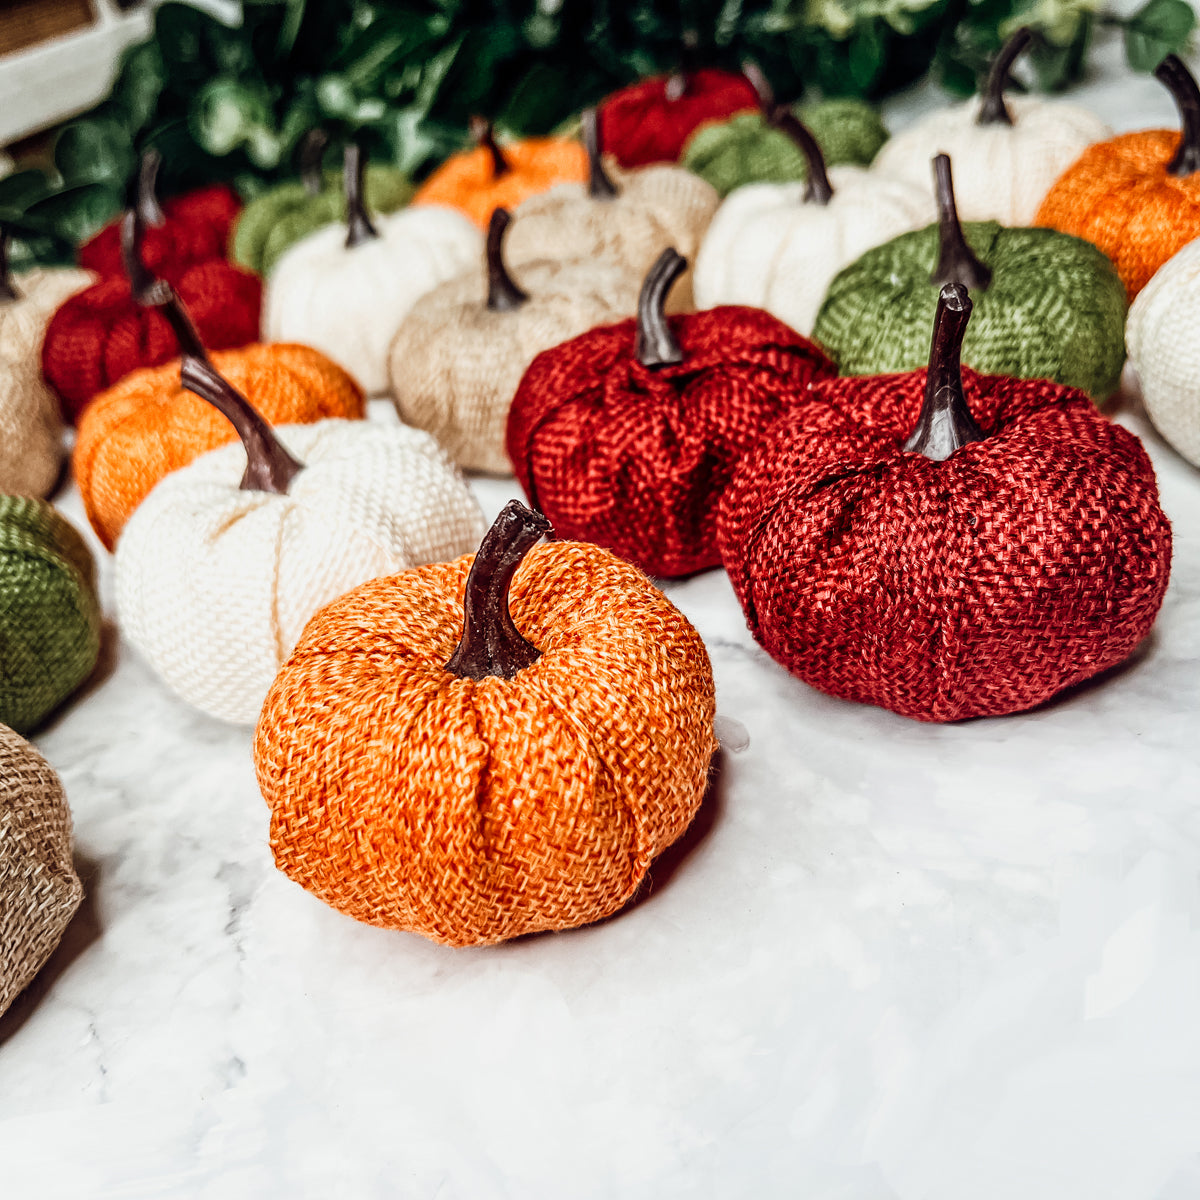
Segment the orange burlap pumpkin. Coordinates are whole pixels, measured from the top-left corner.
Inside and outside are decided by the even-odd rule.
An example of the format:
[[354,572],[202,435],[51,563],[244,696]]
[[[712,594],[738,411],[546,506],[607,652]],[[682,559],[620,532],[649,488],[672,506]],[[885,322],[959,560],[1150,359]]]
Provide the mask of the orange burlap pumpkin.
[[1183,131],[1149,130],[1124,134],[1091,146],[1061,175],[1042,202],[1033,224],[1051,228],[1092,242],[1113,261],[1132,301],[1159,268],[1185,245],[1200,236],[1200,97],[1195,80],[1176,56],[1170,54],[1154,72],[1172,92],[1183,118]]
[[453,155],[429,177],[414,196],[413,205],[443,205],[459,210],[485,231],[496,208],[513,209],[524,200],[565,182],[582,182],[588,178],[587,157],[581,145],[573,139],[549,138],[532,138],[506,143],[501,147],[495,142],[490,125],[483,121],[473,127],[478,144],[474,149]]
[[253,744],[258,781],[271,811],[271,843],[279,869],[336,909],[367,923],[412,931],[451,945],[490,943],[530,932],[573,927],[612,914],[634,894],[653,858],[683,832],[701,803],[713,751],[714,687],[706,650],[692,626],[637,569],[589,543],[555,542],[530,550],[549,523],[514,500],[501,514],[475,556],[365,583],[313,617],[266,698]]

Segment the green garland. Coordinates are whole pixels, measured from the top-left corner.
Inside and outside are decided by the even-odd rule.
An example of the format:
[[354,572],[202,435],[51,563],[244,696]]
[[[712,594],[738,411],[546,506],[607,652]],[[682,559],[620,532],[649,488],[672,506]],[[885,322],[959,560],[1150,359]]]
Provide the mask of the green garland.
[[1100,14],[1093,0],[245,0],[242,26],[234,29],[183,3],[165,3],[157,10],[152,37],[126,52],[109,99],[56,135],[53,172],[21,171],[0,182],[0,219],[15,232],[15,261],[66,261],[76,245],[126,204],[140,151],[153,144],[164,156],[163,191],[230,179],[246,197],[293,173],[293,155],[304,132],[314,124],[363,139],[377,161],[390,161],[417,177],[463,143],[468,115],[481,111],[512,133],[548,132],[616,87],[677,64],[683,29],[698,31],[702,59],[735,68],[747,55],[759,61],[784,100],[815,91],[828,96],[880,97],[932,72],[951,92],[969,92],[1006,36],[1023,23],[1042,34],[1033,59],[1040,86],[1054,90],[1080,78],[1096,23],[1121,25],[1131,67],[1150,71],[1166,53],[1183,49],[1196,20],[1187,0],[1153,0],[1126,20]]

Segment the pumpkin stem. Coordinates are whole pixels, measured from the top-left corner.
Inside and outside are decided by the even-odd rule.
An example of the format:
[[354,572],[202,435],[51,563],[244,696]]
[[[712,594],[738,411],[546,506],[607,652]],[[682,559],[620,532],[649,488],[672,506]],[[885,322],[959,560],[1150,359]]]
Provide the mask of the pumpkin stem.
[[12,283],[9,267],[9,253],[11,237],[11,231],[7,225],[0,224],[0,303],[8,303],[13,302],[21,298],[21,294]]
[[503,259],[502,246],[504,235],[513,218],[506,208],[499,207],[494,210],[489,223],[486,245],[486,258],[488,278],[487,308],[492,311],[513,311],[522,306],[529,298],[527,293],[517,285],[509,273]]
[[691,86],[691,76],[697,71],[699,38],[695,29],[690,28],[683,31],[680,45],[679,68],[668,77],[665,87],[665,97],[668,102],[675,103],[688,94]]
[[759,64],[751,59],[747,59],[742,62],[741,69],[743,75],[756,93],[761,112],[768,121],[777,106],[773,88]]
[[973,418],[966,400],[961,376],[961,349],[972,306],[966,287],[957,283],[948,283],[941,288],[937,306],[923,405],[915,427],[902,448],[906,451],[919,453],[935,461],[944,461],[967,443],[984,440],[986,436]]
[[330,142],[329,136],[325,130],[319,127],[314,127],[305,134],[300,143],[298,157],[300,179],[307,195],[316,197],[323,190],[324,182],[322,170],[323,157]]
[[1005,104],[1003,95],[1014,61],[1033,40],[1032,29],[1023,26],[1013,34],[999,51],[991,66],[982,96],[982,103],[975,122],[981,125],[998,124],[1013,125],[1012,115]]
[[217,371],[210,361],[185,353],[181,368],[182,386],[211,404],[227,418],[235,428],[247,454],[247,466],[240,484],[240,490],[286,494],[291,481],[305,466],[294,458],[279,441],[268,423],[241,393]]
[[343,173],[347,218],[347,233],[345,247],[352,248],[380,236],[371,221],[366,207],[363,182],[366,163],[366,155],[358,144],[351,142],[346,145],[344,152]]
[[687,267],[687,259],[668,246],[659,256],[645,278],[639,296],[635,356],[644,367],[653,368],[683,362],[683,352],[667,320],[664,308],[666,297],[672,285]]
[[145,226],[138,208],[127,210],[122,220],[120,230],[120,244],[123,264],[130,283],[132,296],[138,304],[153,307],[164,307],[173,293],[167,282],[157,278],[144,262],[142,255],[142,240]]
[[1155,75],[1171,92],[1181,117],[1182,132],[1178,150],[1166,170],[1176,177],[1187,176],[1200,170],[1200,93],[1195,79],[1180,58],[1174,54],[1168,54],[1155,69]]
[[829,203],[834,194],[827,172],[823,153],[812,134],[786,105],[778,104],[767,115],[768,124],[786,134],[805,156],[808,170],[808,181],[804,199],[804,203],[815,203],[823,206]]
[[148,226],[158,228],[164,224],[165,218],[158,201],[156,191],[158,173],[162,162],[161,156],[157,150],[149,147],[141,156],[137,181],[137,192],[135,206],[143,223]]
[[512,168],[495,139],[493,123],[482,116],[475,115],[470,118],[469,125],[471,135],[476,144],[485,148],[491,155],[493,180],[499,179],[510,172]]
[[974,254],[966,240],[957,212],[954,193],[950,157],[943,153],[933,159],[935,185],[939,227],[939,260],[929,279],[936,286],[955,282],[973,290],[987,290],[992,280],[992,271]]
[[462,637],[445,669],[459,677],[480,680],[490,676],[509,679],[538,660],[543,652],[523,637],[514,624],[509,606],[509,591],[514,575],[527,554],[542,537],[552,533],[551,524],[544,515],[529,509],[518,500],[510,500],[484,536],[467,578],[463,600],[464,620]]
[[619,194],[619,190],[603,166],[601,141],[597,111],[592,107],[584,110],[581,116],[581,134],[589,165],[588,195],[593,199],[602,200],[615,199]]

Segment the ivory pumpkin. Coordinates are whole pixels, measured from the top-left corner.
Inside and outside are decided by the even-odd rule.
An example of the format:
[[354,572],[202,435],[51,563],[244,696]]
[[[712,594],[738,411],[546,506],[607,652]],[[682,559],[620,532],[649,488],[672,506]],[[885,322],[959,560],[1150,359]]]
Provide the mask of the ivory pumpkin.
[[1112,131],[1101,119],[1080,105],[1028,96],[1004,97],[1004,90],[1012,63],[1031,41],[1031,31],[1021,28],[1008,41],[994,60],[983,94],[967,102],[936,111],[895,135],[881,150],[873,165],[874,171],[919,185],[925,182],[928,161],[938,153],[947,153],[954,163],[959,214],[966,221],[994,220],[1008,226],[1032,225],[1040,204],[1057,179],[1089,146],[1110,136]]
[[826,289],[837,273],[867,250],[898,235],[930,224],[937,217],[931,190],[851,166],[826,168],[818,145],[789,111],[777,106],[770,119],[796,141],[809,160],[808,184],[752,184],[735,190],[720,206],[703,240],[695,266],[695,301],[701,309],[729,303],[764,308],[802,334],[810,335]]
[[[683,168],[661,165],[627,171],[603,166],[598,123],[593,109],[583,113],[582,131],[589,164],[587,184],[564,184],[523,203],[514,213],[506,244],[508,261],[518,270],[525,263],[548,259],[559,261],[605,259],[624,269],[636,289],[662,251],[671,246],[691,263],[720,201],[713,186]],[[690,269],[672,293],[671,311],[689,311],[694,307]]]
[[456,469],[430,436],[406,427],[382,427],[362,421],[327,420],[272,430],[246,399],[206,361],[185,354],[181,370],[183,385],[217,408],[237,430],[239,442],[215,449],[163,479],[134,513],[119,542],[116,557],[118,611],[123,632],[176,695],[213,717],[236,723],[254,723],[272,680],[315,611],[365,580],[461,555],[477,546],[485,528],[482,513]]
[[713,752],[714,687],[705,646],[684,616],[634,568],[592,545],[561,541],[535,547],[549,523],[514,501],[502,512],[475,555],[365,583],[317,613],[271,687],[255,732],[254,757],[259,786],[271,812],[270,841],[278,868],[328,904],[361,922],[410,931],[449,945],[487,944],[540,930],[567,929],[613,914],[634,894],[656,856],[682,834],[701,804]]
[[403,322],[390,349],[390,389],[401,421],[432,433],[461,467],[508,476],[512,471],[505,448],[505,430],[510,403],[523,374],[538,353],[598,326],[609,324],[637,311],[637,291],[624,269],[603,260],[572,262],[536,261],[521,267],[518,286],[505,267],[502,242],[511,217],[505,209],[494,211],[488,237],[486,278],[475,268],[431,291]]
[[484,241],[475,226],[458,212],[434,206],[412,207],[372,222],[362,200],[363,159],[357,146],[349,145],[344,159],[348,225],[329,225],[293,244],[278,260],[265,290],[262,332],[266,340],[299,342],[319,349],[352,374],[371,396],[387,390],[387,350],[403,318],[427,292],[480,260]]

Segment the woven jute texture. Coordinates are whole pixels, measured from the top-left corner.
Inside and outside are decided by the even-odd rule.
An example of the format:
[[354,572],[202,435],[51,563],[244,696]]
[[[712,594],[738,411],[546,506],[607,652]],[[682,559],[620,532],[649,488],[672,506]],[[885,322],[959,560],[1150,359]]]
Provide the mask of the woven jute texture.
[[1126,333],[1130,359],[1140,379],[1145,409],[1158,430],[1185,459],[1200,467],[1200,342],[1195,335],[1200,314],[1200,240],[1189,244],[1159,269],[1131,306]]
[[1097,116],[1081,106],[1028,96],[1006,95],[1004,102],[1014,123],[977,124],[981,101],[979,97],[932,113],[898,133],[880,152],[873,165],[876,171],[928,188],[931,158],[942,152],[953,159],[955,196],[960,219],[968,221],[997,221],[1010,226],[1029,226],[1049,189],[1089,146],[1111,136],[1111,129]]
[[591,541],[608,548],[654,575],[679,576],[720,564],[715,539],[715,507],[737,461],[777,416],[806,399],[814,380],[834,375],[833,365],[816,346],[761,310],[729,307],[669,319],[685,356],[679,365],[645,368],[635,358],[636,322],[631,320],[593,331],[537,357],[527,372],[512,403],[507,434],[508,453],[529,499],[549,517],[560,536]]
[[[73,469],[90,523],[107,548],[112,549],[128,518],[159,480],[210,450],[236,440],[235,428],[218,410],[181,386],[178,359],[160,367],[139,371],[96,398],[81,417],[73,458]],[[347,373],[319,351],[303,345],[255,344],[238,351],[216,352],[211,357],[216,368],[272,424],[308,424],[328,417],[361,418],[366,414],[363,392]]]
[[529,298],[515,311],[492,311],[486,305],[487,284],[478,267],[435,289],[409,315],[397,333],[389,354],[391,393],[401,420],[434,434],[461,467],[503,475],[513,473],[504,444],[509,405],[524,372],[537,354],[587,331],[635,314],[638,301],[638,283],[628,270],[602,259],[576,262],[531,262],[512,273]]
[[0,721],[23,733],[33,728],[74,691],[93,670],[99,651],[100,614],[94,588],[94,565],[89,551],[76,530],[45,501],[20,496],[0,496]]
[[[614,199],[593,199],[584,184],[563,184],[520,205],[504,240],[506,261],[514,268],[537,260],[609,260],[624,269],[638,287],[664,249],[671,247],[692,263],[720,201],[714,187],[691,172],[672,166],[656,166],[625,172],[610,162],[608,171],[620,194]],[[690,268],[674,285],[668,298],[668,312],[686,312],[695,307],[692,294],[692,277]]]
[[11,276],[11,283],[19,297],[14,301],[0,301],[0,355],[11,360],[23,361],[28,358],[38,363],[47,325],[54,311],[69,297],[89,286],[96,278],[89,272],[72,268],[39,268]]
[[116,552],[116,599],[122,632],[180,697],[214,717],[234,722],[254,723],[271,681],[316,610],[366,580],[432,562],[450,560],[475,549],[484,531],[483,513],[452,463],[430,435],[405,427],[383,427],[363,421],[330,420],[276,428],[276,436],[304,465],[283,495],[239,489],[247,458],[240,443],[219,447],[163,479],[131,517]]
[[254,751],[259,784],[271,811],[271,844],[279,868],[332,906],[364,922],[422,933],[435,941],[458,945],[493,942],[533,931],[574,927],[613,913],[631,897],[655,857],[683,832],[700,805],[713,752],[714,688],[706,650],[691,624],[638,571],[595,546],[560,542],[534,548],[515,576],[509,603],[516,627],[543,655],[512,678],[462,679],[444,670],[462,632],[462,598],[471,558],[367,583],[319,612],[271,688],[256,733]]
[[62,443],[63,428],[56,399],[42,379],[38,357],[27,355],[19,359],[8,359],[0,355],[0,493],[43,497],[50,492],[60,475],[64,454]]
[[72,817],[59,779],[39,753],[12,730],[0,724],[0,1013],[4,1012],[38,972],[54,950],[82,898],[82,886],[72,866]]
[[1090,147],[1055,183],[1039,208],[1034,223],[1087,239],[1099,247],[1115,264],[1131,301],[1168,259],[1200,235],[1200,173],[1177,177],[1166,171],[1181,139],[1178,130],[1152,130],[1124,134]]
[[1102,418],[1083,394],[1050,383],[979,375],[963,369],[967,401],[987,437],[938,462],[901,450],[921,407],[926,372],[818,383],[811,404],[782,418],[762,447],[743,460],[720,508],[718,536],[726,567],[754,636],[776,660],[809,684],[833,695],[878,705],[921,720],[946,721],[1025,710],[1125,659],[1152,627],[1167,585],[1171,555],[1171,528],[1159,505],[1154,471],[1138,439]]
[[[973,308],[962,351],[962,361],[983,373],[1050,379],[1104,400],[1117,388],[1124,359],[1125,288],[1108,258],[1089,242],[1045,229],[1009,229],[990,223],[965,223],[964,234],[973,251],[994,273],[988,289],[972,292]],[[830,353],[843,375],[870,375],[912,370],[926,363],[939,290],[929,279],[938,259],[939,230],[934,226],[895,239],[866,253],[834,278],[816,320],[813,337]]]
[[[690,138],[683,152],[682,165],[709,181],[723,198],[739,186],[757,182],[781,183],[808,179],[807,159],[799,148],[785,133],[767,124],[760,112],[742,112],[727,121],[702,125]],[[869,165],[889,135],[876,109],[855,99],[835,99],[797,107],[797,114],[817,142],[827,165],[850,164]]]

